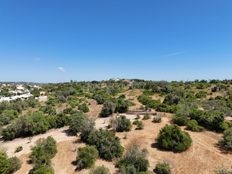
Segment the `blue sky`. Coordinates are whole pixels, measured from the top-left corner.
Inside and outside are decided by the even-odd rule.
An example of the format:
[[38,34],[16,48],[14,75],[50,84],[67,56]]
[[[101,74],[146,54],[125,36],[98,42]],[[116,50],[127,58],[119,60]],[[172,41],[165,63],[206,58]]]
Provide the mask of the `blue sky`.
[[127,78],[139,78],[155,80],[183,80],[206,79],[232,79],[232,0],[226,0],[67,0],[7,0],[0,3],[0,81],[26,81],[49,82],[59,82],[72,80],[100,80],[114,77]]

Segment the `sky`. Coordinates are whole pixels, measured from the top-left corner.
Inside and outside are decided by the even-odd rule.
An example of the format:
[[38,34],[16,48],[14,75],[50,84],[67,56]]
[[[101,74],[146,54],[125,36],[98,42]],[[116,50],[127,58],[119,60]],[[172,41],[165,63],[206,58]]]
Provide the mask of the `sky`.
[[137,78],[151,80],[184,80],[207,79],[232,79],[232,0],[227,0],[0,0],[0,81],[59,82],[74,80],[100,80],[112,78]]

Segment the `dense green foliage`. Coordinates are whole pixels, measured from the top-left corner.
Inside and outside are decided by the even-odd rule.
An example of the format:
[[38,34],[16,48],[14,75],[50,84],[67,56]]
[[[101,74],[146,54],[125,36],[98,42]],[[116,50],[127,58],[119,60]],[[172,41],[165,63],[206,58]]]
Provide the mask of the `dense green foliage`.
[[84,114],[81,112],[77,112],[79,113],[75,113],[70,116],[70,120],[69,127],[70,132],[74,134],[74,135],[81,131],[84,126],[85,120],[86,119]]
[[187,132],[182,131],[177,125],[166,125],[165,127],[161,129],[157,138],[157,142],[159,147],[163,149],[172,151],[177,152],[181,152],[186,150],[191,146],[192,140],[190,136]]
[[232,128],[230,128],[226,130],[225,129],[222,140],[219,141],[220,146],[227,151],[231,151],[232,153]]
[[21,162],[18,158],[14,157],[10,158],[7,157],[6,153],[0,150],[0,173],[3,174],[13,174],[13,173],[21,168]]
[[148,168],[149,164],[148,160],[146,158],[146,154],[147,154],[146,150],[142,150],[137,146],[139,145],[132,145],[126,152],[126,153],[123,157],[118,163],[117,165],[120,169],[121,173],[131,173],[131,172],[136,174],[140,172],[146,172]]
[[174,115],[173,118],[173,123],[178,125],[181,126],[186,125],[188,121],[188,118],[186,116],[182,115]]
[[96,146],[97,149],[100,157],[106,160],[111,160],[115,158],[121,157],[122,154],[124,149],[123,148],[121,145],[118,137],[116,137],[114,133],[110,131],[106,130],[94,130],[90,132],[87,139],[86,140],[87,144]]
[[171,174],[171,170],[170,167],[168,163],[158,163],[155,168],[154,170],[156,174]]
[[93,166],[94,165],[96,160],[98,157],[98,153],[97,149],[93,146],[85,146],[87,147],[79,148],[77,154],[78,152],[77,157],[77,168],[80,170],[85,168],[89,168]]
[[190,130],[194,132],[199,132],[203,130],[203,127],[198,125],[198,122],[195,120],[191,120],[187,122],[187,130]]
[[52,174],[54,173],[52,168],[51,165],[51,159],[54,158],[57,152],[56,141],[51,137],[46,138],[48,139],[41,139],[37,142],[36,146],[32,148],[32,153],[31,151],[30,158],[32,164],[33,162],[33,168],[30,172],[30,174],[43,174],[45,173]]
[[118,132],[130,131],[130,130],[132,126],[132,125],[129,119],[126,118],[126,116],[121,116],[117,117],[118,118],[112,120],[111,122],[111,126],[113,129],[114,130]]
[[101,117],[107,117],[113,114],[114,113],[116,108],[116,104],[112,102],[108,101],[104,103],[102,110],[100,114]]

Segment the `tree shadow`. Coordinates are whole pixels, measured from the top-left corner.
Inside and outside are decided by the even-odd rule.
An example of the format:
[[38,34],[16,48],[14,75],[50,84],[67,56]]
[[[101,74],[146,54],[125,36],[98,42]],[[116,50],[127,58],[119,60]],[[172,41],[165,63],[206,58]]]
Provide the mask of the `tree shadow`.
[[68,129],[61,131],[66,134],[68,136],[76,136],[76,134],[75,134]]

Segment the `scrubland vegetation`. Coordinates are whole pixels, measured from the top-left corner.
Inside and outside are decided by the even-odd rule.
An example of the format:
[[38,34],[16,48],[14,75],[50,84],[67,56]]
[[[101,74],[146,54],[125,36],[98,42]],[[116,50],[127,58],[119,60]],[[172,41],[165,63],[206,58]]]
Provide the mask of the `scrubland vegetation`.
[[[43,134],[52,129],[67,127],[67,136],[73,136],[81,140],[75,144],[82,143],[86,145],[77,149],[75,166],[78,170],[87,169],[92,174],[109,174],[111,171],[108,166],[96,165],[97,161],[101,159],[113,164],[122,174],[147,174],[153,171],[158,174],[169,174],[179,166],[172,166],[168,163],[155,158],[155,161],[160,161],[155,165],[151,166],[149,157],[149,152],[141,147],[139,143],[129,146],[124,146],[127,141],[127,136],[123,141],[120,135],[131,132],[143,135],[147,123],[152,121],[154,126],[159,126],[163,124],[164,118],[168,118],[169,122],[166,121],[155,136],[154,132],[150,131],[149,134],[153,136],[153,143],[156,145],[148,144],[148,148],[157,148],[157,151],[175,152],[175,154],[187,153],[193,148],[195,136],[202,134],[206,131],[220,135],[217,145],[213,145],[219,152],[225,155],[232,153],[232,122],[226,118],[231,118],[232,112],[232,81],[228,80],[220,81],[216,80],[206,81],[180,82],[148,81],[133,79],[135,80],[122,80],[116,81],[112,80],[99,82],[95,81],[89,82],[74,82],[58,84],[44,84],[38,89],[31,90],[33,97],[26,100],[19,100],[0,103],[0,128],[2,139],[7,142],[11,141],[17,138],[32,137],[36,135]],[[30,156],[31,165],[34,167],[30,172],[32,174],[50,174],[54,173],[51,161],[59,150],[56,146],[56,141],[51,137],[39,141],[32,149]],[[6,174],[11,173],[19,169],[21,162],[16,158],[9,158],[5,152],[1,151],[0,156],[1,156],[0,173]],[[46,101],[40,102],[34,98],[40,96],[41,92],[49,98]],[[218,173],[230,173],[228,168],[219,170],[214,168],[209,170]],[[129,95],[129,92],[135,91],[139,91],[138,95]],[[131,112],[133,116],[138,114],[137,118],[133,119],[127,114]],[[7,95],[6,88],[0,94]],[[18,152],[23,153],[23,145]],[[99,123],[98,120],[104,120],[104,123]],[[99,117],[93,117],[92,114],[96,114]],[[138,141],[143,142],[142,138]],[[132,107],[137,109],[131,110]]]

